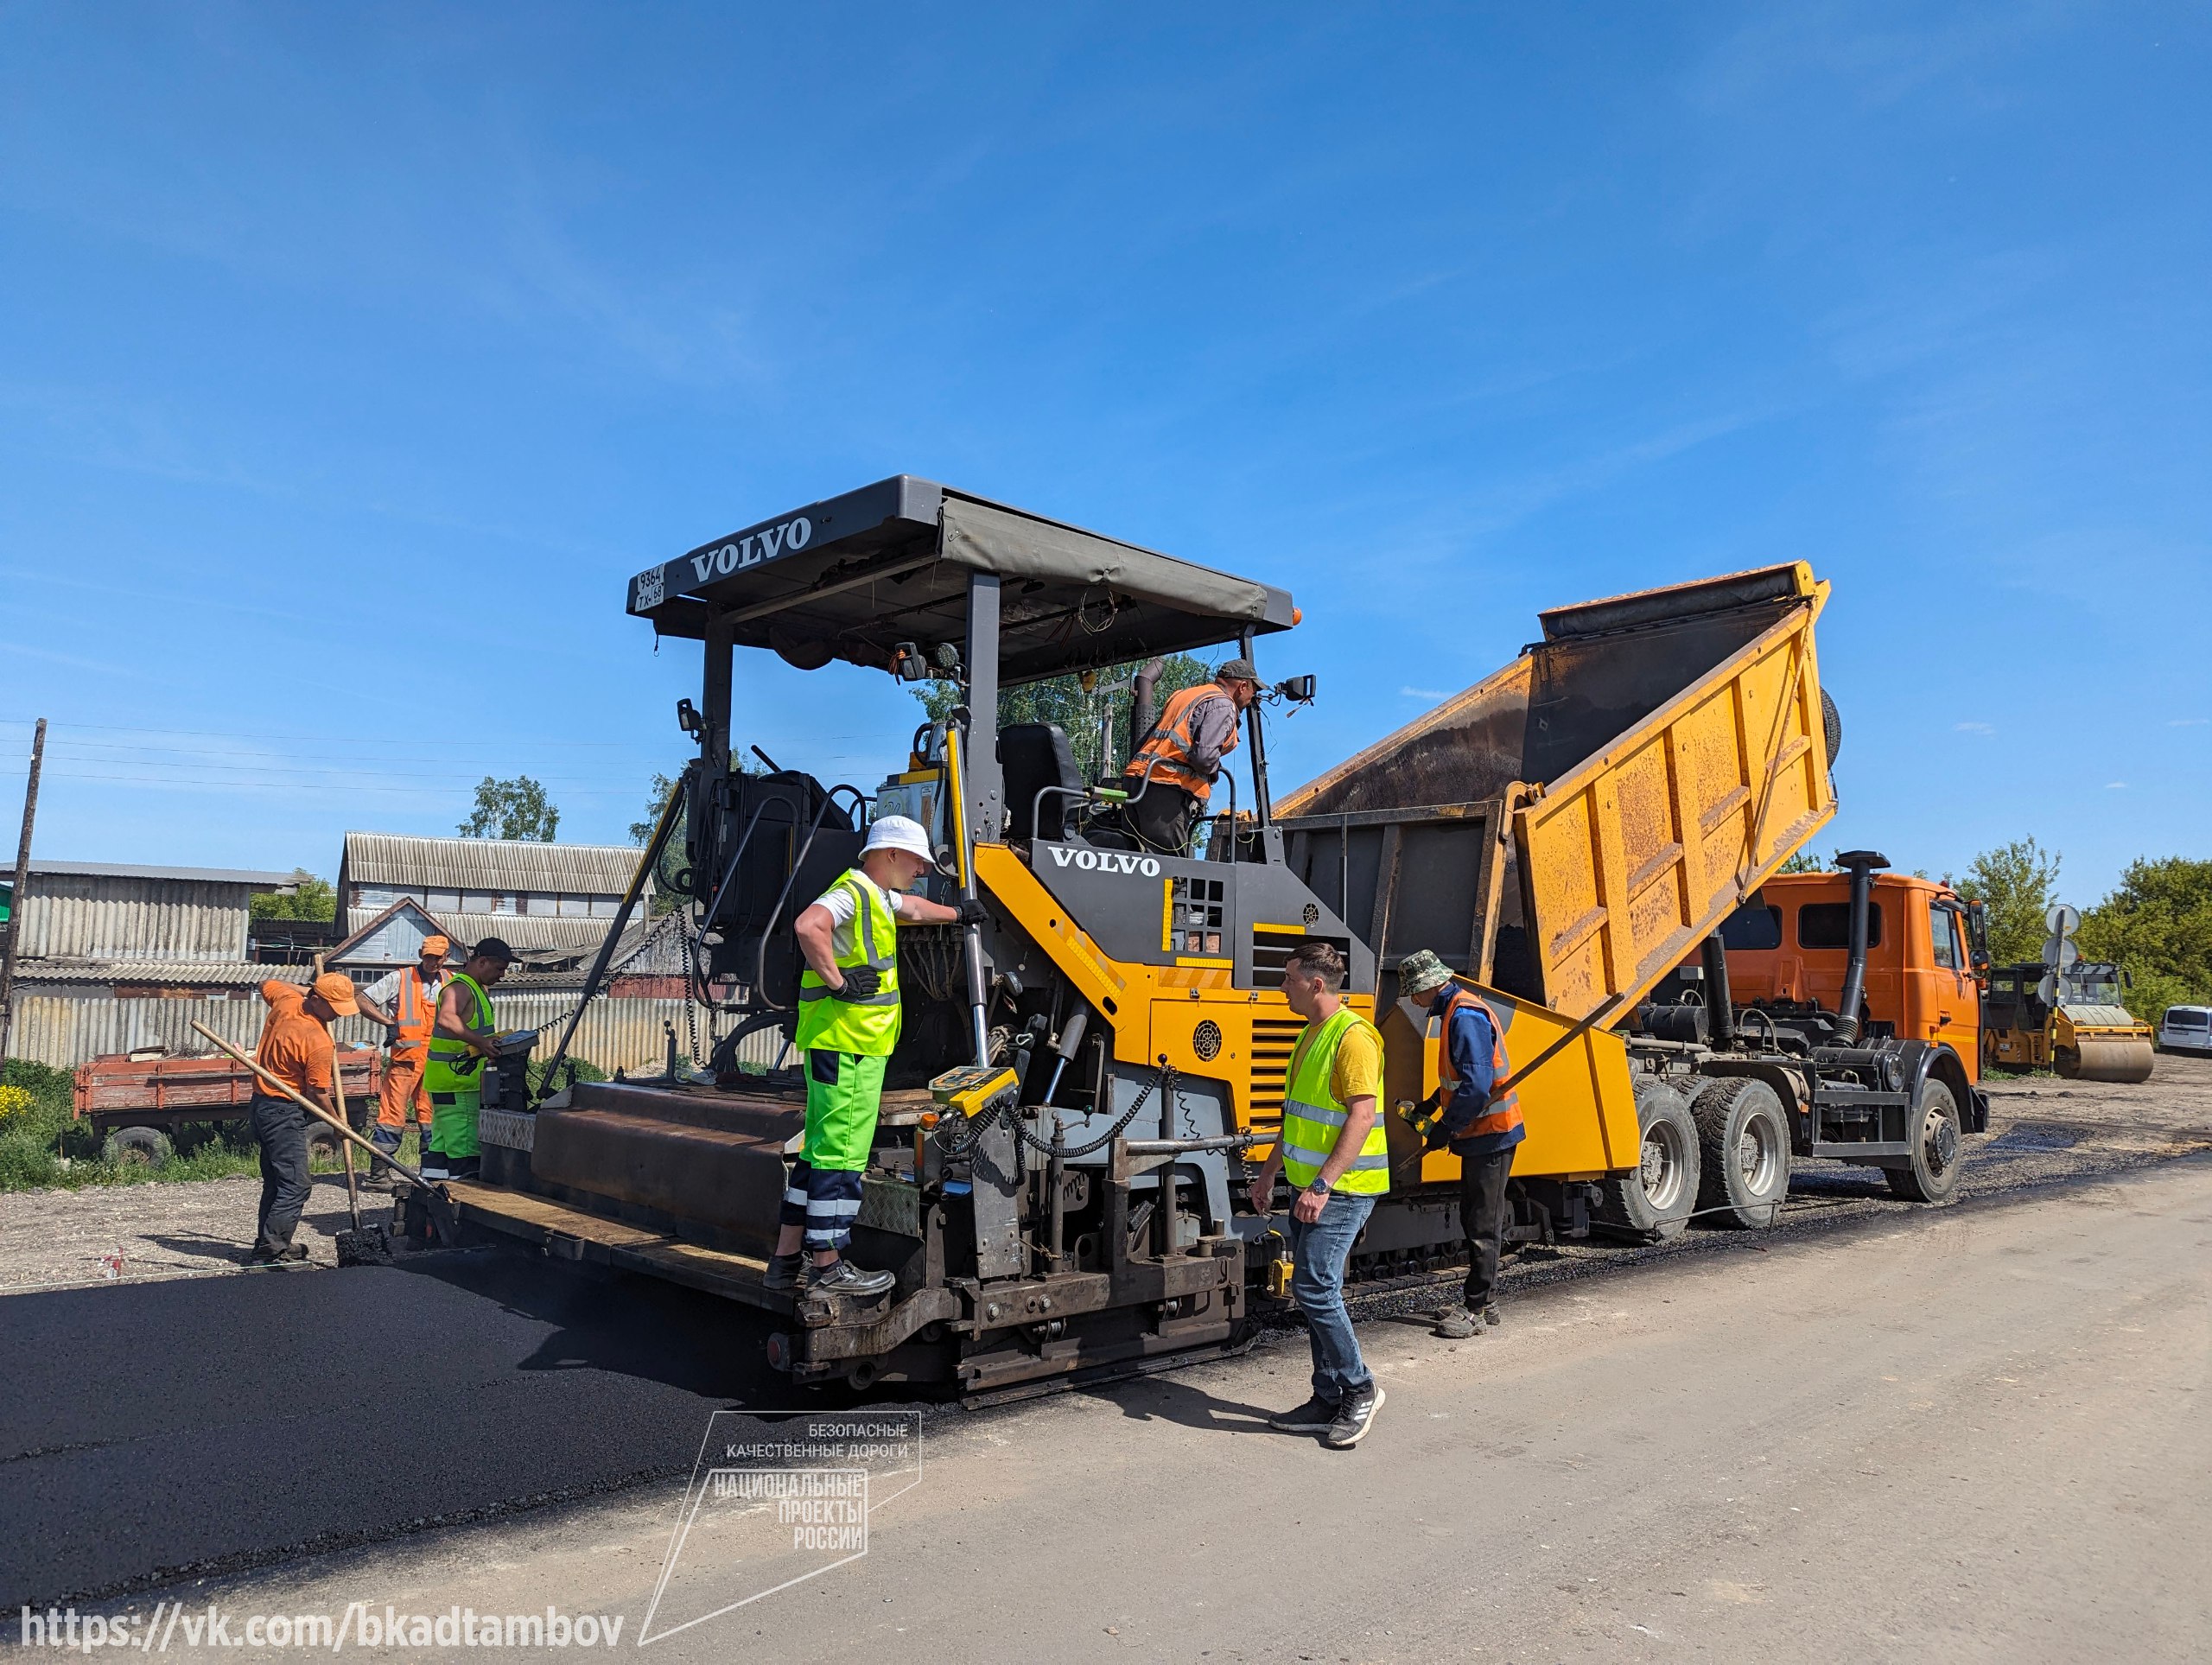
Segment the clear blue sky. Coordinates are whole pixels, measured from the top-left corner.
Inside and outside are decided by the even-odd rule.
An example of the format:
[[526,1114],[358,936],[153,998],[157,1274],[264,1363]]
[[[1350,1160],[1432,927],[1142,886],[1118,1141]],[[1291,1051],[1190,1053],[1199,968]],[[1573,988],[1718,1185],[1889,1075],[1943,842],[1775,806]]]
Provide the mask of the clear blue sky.
[[[21,5],[0,5],[0,812],[10,850],[30,716],[55,719],[39,845],[50,856],[333,869],[346,827],[450,833],[483,773],[542,776],[573,838],[622,839],[652,772],[681,757],[672,702],[696,689],[697,652],[623,616],[626,576],[735,526],[893,472],[918,473],[1291,588],[1307,622],[1267,645],[1263,670],[1319,673],[1323,703],[1277,730],[1277,787],[1290,785],[1510,658],[1543,607],[1796,556],[1835,582],[1822,666],[1848,725],[1834,838],[1938,873],[2025,832],[2064,852],[2068,894],[2092,901],[2135,854],[2212,854],[2212,20],[2187,5],[1244,8],[958,7]],[[899,760],[912,703],[876,673],[823,671],[827,724],[801,713],[797,674],[742,666],[741,740],[864,784]]]

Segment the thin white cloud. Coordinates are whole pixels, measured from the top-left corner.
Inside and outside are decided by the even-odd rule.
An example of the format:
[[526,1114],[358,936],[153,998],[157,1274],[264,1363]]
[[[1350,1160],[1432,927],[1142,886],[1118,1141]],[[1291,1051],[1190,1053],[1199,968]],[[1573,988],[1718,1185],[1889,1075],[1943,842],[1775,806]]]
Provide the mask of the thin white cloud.
[[1994,726],[1986,722],[1976,721],[1961,721],[1954,725],[1955,732],[1988,735],[1996,733]]
[[1450,696],[1448,691],[1421,689],[1410,686],[1402,686],[1400,692],[1402,696],[1433,701],[1440,701]]
[[2128,783],[2122,781],[2111,781],[2105,784],[2105,790],[2123,790],[2127,787]]
[[2203,717],[2173,718],[2167,721],[2166,726],[2175,728],[2205,726],[2209,723],[2212,723],[2212,720]]

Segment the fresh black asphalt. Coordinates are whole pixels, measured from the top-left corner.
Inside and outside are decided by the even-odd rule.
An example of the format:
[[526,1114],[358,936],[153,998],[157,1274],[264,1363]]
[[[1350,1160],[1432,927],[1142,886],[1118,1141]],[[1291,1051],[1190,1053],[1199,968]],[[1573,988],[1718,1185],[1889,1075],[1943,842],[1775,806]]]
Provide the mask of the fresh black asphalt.
[[[7,1361],[0,1388],[0,1611],[211,1574],[690,1471],[714,1410],[798,1408],[791,1388],[764,1364],[765,1322],[731,1304],[644,1279],[591,1279],[514,1249],[423,1255],[393,1268],[290,1269],[18,1294],[0,1301]],[[2003,1138],[1970,1142],[1965,1202],[1990,1204],[2158,1164],[2158,1153],[2075,1148],[2075,1130],[2055,1122],[2015,1125]],[[1795,1234],[1924,1215],[1889,1198],[1878,1173],[1821,1165],[1801,1173],[1778,1230]],[[1571,1246],[1526,1253],[1508,1274],[1507,1291],[1695,1255],[1753,1249],[1770,1235],[1694,1230],[1674,1243],[1630,1251]],[[1357,1298],[1357,1316],[1380,1319],[1433,1306],[1453,1274]]]
[[775,1405],[780,1382],[765,1367],[760,1323],[727,1303],[642,1281],[591,1281],[510,1250],[424,1256],[403,1268],[290,1269],[15,1295],[0,1303],[8,1357],[0,1395],[0,1610],[390,1535],[550,1497],[610,1488],[655,1474],[690,1471],[714,1410],[735,1403]]

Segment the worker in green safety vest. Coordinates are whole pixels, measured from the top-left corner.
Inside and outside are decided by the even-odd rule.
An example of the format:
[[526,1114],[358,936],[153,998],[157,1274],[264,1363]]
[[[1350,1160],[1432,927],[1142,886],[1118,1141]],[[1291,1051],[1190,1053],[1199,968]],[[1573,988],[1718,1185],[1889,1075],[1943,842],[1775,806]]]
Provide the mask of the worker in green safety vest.
[[857,867],[847,871],[796,918],[793,930],[806,963],[800,980],[796,1045],[804,1058],[807,1098],[803,1147],[786,1183],[777,1248],[764,1280],[769,1288],[789,1289],[804,1280],[808,1288],[855,1296],[879,1295],[894,1284],[892,1273],[856,1268],[843,1257],[861,1204],[862,1177],[874,1141],[886,1067],[901,1030],[897,939],[899,924],[981,923],[987,911],[975,898],[948,907],[911,893],[912,887],[937,865],[925,828],[907,817],[885,816],[871,824]]
[[497,1033],[489,989],[504,977],[513,960],[513,950],[502,938],[487,937],[477,943],[461,968],[448,977],[438,999],[423,1076],[423,1087],[431,1100],[432,1119],[429,1148],[423,1160],[422,1172],[427,1179],[473,1179],[480,1166],[479,1128],[485,1064],[496,1057]]
[[1386,1128],[1376,1111],[1382,1082],[1382,1045],[1378,1031],[1340,998],[1347,966],[1340,950],[1325,942],[1306,941],[1287,956],[1281,984],[1292,1011],[1307,1020],[1289,1060],[1280,1138],[1249,1189],[1254,1209],[1271,1216],[1279,1172],[1295,1192],[1288,1233],[1294,1262],[1291,1289],[1306,1321],[1313,1357],[1312,1397],[1298,1408],[1270,1420],[1281,1431],[1319,1433],[1331,1447],[1350,1447],[1364,1437],[1385,1395],[1363,1361],[1343,1298],[1348,1256],[1389,1179]]

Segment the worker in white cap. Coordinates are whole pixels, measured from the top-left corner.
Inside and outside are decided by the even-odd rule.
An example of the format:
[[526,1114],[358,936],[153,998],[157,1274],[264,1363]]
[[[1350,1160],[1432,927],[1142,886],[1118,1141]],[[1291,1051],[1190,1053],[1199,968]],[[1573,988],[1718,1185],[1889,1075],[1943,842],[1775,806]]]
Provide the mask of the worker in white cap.
[[986,916],[982,903],[971,898],[953,907],[933,903],[911,891],[938,863],[923,826],[906,817],[885,816],[871,824],[857,867],[847,871],[795,919],[794,931],[806,965],[801,975],[796,1043],[805,1062],[807,1099],[803,1148],[786,1184],[778,1244],[765,1280],[771,1288],[808,1287],[855,1296],[880,1295],[894,1283],[892,1273],[856,1268],[842,1256],[861,1205],[861,1179],[874,1141],[886,1067],[900,1031],[897,944],[898,922],[932,925],[978,923]]

